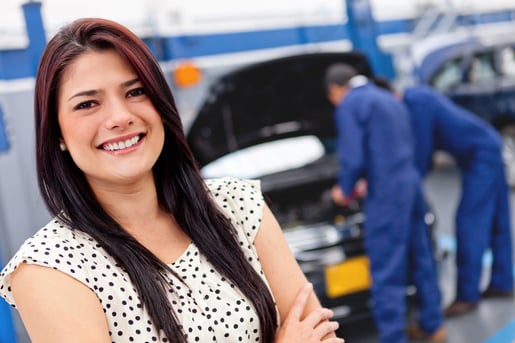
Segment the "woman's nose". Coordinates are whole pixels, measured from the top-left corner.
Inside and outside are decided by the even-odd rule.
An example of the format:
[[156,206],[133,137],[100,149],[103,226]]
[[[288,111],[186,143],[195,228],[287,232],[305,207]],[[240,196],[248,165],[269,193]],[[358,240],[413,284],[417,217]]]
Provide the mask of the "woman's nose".
[[107,113],[106,125],[108,129],[122,129],[126,128],[132,124],[134,120],[134,116],[127,105],[122,101],[111,101],[109,105],[106,109]]

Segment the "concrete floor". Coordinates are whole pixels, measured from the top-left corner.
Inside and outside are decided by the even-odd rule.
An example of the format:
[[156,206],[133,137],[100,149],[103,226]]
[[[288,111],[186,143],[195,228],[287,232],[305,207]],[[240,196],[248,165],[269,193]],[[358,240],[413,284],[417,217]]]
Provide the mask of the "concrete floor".
[[[439,264],[440,285],[442,291],[444,306],[451,302],[454,298],[455,286],[455,274],[454,253],[455,249],[454,236],[454,213],[460,193],[460,183],[459,174],[452,165],[436,170],[430,174],[425,183],[426,193],[437,217],[436,232],[439,252],[446,252],[447,256]],[[492,299],[482,300],[477,311],[460,317],[447,319],[445,324],[448,332],[448,343],[515,343],[515,298],[506,300]],[[346,325],[340,330],[343,338],[349,343],[368,343],[377,342],[377,336],[372,319]],[[483,284],[485,287],[489,276],[489,257],[487,253],[484,260]],[[512,190],[511,197],[512,219],[512,228],[515,238],[515,190]]]

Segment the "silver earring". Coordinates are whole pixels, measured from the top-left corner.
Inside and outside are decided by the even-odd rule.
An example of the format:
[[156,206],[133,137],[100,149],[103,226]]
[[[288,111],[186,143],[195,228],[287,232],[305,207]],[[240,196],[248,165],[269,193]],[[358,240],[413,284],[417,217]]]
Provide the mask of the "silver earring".
[[64,142],[60,142],[59,145],[61,151],[66,151],[67,149],[67,148]]

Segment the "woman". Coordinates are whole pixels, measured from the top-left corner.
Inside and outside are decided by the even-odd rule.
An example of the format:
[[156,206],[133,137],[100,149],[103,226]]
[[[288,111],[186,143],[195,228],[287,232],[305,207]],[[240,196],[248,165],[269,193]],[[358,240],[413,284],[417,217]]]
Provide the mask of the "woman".
[[157,62],[142,41],[123,26],[103,19],[80,19],[62,29],[47,45],[39,65],[35,90],[36,154],[39,185],[44,199],[55,219],[25,243],[0,275],[0,292],[7,301],[16,306],[32,340],[36,342],[235,342],[240,341],[283,342],[343,342],[333,334],[338,323],[328,321],[332,312],[321,307],[288,248],[278,224],[264,202],[257,182],[226,178],[204,182],[186,142],[174,100]]

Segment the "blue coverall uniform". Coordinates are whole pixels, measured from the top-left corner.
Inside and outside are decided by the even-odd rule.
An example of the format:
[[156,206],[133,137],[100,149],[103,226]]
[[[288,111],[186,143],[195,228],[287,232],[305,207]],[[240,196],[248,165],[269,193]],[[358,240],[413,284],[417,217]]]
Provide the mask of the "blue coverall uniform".
[[389,92],[379,88],[369,82],[362,86],[352,88],[336,109],[335,117],[338,133],[338,151],[340,164],[339,184],[346,195],[350,194],[358,178],[366,178],[368,183],[367,196],[364,209],[366,217],[365,228],[365,248],[370,261],[372,281],[373,312],[381,343],[393,343],[406,342],[406,287],[409,280],[413,280],[418,292],[420,303],[420,313],[419,324],[424,331],[432,333],[442,325],[441,298],[427,226],[424,221],[425,205],[420,178],[413,160],[413,140],[408,113],[404,105]]
[[487,248],[491,247],[493,258],[490,287],[497,290],[508,291],[513,290],[513,265],[509,203],[509,191],[505,177],[502,156],[502,142],[500,136],[494,128],[472,113],[458,106],[441,94],[425,85],[406,90],[403,97],[411,115],[412,125],[416,140],[416,164],[423,178],[430,171],[433,151],[440,150],[449,153],[455,160],[461,171],[462,183],[462,193],[456,215],[457,265],[457,282],[456,301],[477,302],[480,297],[480,284],[483,254]]

